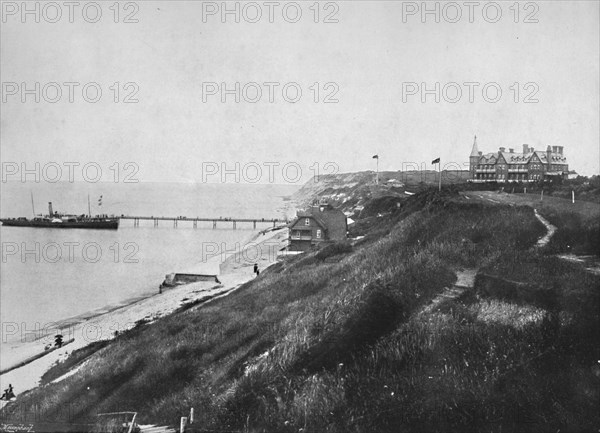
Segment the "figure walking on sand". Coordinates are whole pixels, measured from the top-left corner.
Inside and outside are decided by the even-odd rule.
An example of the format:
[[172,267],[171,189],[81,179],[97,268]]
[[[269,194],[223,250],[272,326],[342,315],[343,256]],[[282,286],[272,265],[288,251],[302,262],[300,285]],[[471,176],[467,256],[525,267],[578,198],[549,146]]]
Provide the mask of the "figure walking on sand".
[[3,400],[10,401],[10,400],[15,398],[17,396],[15,396],[12,384],[9,384],[9,388],[5,389],[3,394],[1,398]]
[[260,271],[259,270],[258,265],[256,262],[254,265],[254,274],[255,272],[256,276],[259,276]]

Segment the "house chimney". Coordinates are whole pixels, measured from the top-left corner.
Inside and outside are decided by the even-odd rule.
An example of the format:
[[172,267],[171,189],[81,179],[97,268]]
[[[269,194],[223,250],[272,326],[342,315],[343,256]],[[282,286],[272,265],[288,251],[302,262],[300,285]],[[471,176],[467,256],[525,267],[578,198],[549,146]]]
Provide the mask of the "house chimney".
[[563,146],[557,146],[558,152],[561,155],[563,155]]
[[53,213],[52,202],[49,202],[48,205],[49,212],[49,216],[53,216]]
[[548,145],[547,148],[546,152],[547,162],[548,167],[547,170],[550,171],[551,169],[551,162],[552,164],[551,154],[552,150],[550,145]]
[[557,146],[552,146],[552,153],[556,153],[558,152],[557,150]]
[[505,147],[499,147],[499,151],[501,152],[505,152],[506,151]]
[[513,148],[509,148],[509,153],[514,153],[514,149]]
[[523,144],[523,153],[525,154],[529,153],[529,148],[528,144]]
[[478,151],[478,155],[481,156],[482,156],[482,151]]

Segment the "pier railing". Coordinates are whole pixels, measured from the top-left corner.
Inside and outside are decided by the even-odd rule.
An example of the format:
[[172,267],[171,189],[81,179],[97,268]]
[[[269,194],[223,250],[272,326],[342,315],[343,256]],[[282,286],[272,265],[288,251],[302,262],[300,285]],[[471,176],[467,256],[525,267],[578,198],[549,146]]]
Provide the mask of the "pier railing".
[[289,220],[285,219],[261,218],[214,218],[186,217],[182,216],[178,217],[136,216],[129,216],[121,215],[118,220],[133,220],[134,227],[139,227],[140,221],[146,220],[153,221],[154,228],[159,226],[159,221],[172,221],[174,228],[178,227],[178,223],[185,222],[191,222],[194,228],[197,228],[199,222],[212,222],[212,228],[216,229],[218,223],[232,223],[233,229],[236,229],[238,223],[252,223],[255,230],[258,224],[272,224],[273,228],[279,225],[285,225],[289,223]]

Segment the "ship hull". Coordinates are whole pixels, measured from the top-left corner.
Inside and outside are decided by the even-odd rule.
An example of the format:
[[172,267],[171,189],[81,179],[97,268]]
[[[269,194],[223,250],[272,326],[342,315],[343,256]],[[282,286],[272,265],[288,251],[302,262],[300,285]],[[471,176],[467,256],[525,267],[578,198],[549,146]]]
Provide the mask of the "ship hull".
[[0,219],[0,220],[4,226],[25,227],[48,228],[77,229],[107,229],[114,230],[118,229],[119,222],[118,219],[102,221],[83,221],[61,222],[41,221],[37,221],[17,219]]

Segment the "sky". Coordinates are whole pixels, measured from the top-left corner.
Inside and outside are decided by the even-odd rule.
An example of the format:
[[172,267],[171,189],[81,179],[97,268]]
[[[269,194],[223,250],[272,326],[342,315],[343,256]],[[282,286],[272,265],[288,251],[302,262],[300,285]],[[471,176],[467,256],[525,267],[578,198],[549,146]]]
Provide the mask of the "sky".
[[[16,179],[27,170],[38,171],[43,178],[66,180],[71,166],[75,180],[97,178],[122,181],[127,175],[145,182],[196,182],[301,183],[315,174],[375,170],[377,153],[380,170],[433,169],[431,161],[440,156],[444,169],[466,168],[475,134],[481,152],[495,152],[500,146],[520,150],[524,143],[544,151],[548,145],[563,146],[571,168],[586,176],[600,173],[599,5],[598,1],[506,2],[480,2],[472,8],[463,2],[337,1],[257,2],[145,1],[115,3],[111,1],[63,3],[25,2],[30,13],[23,14],[22,2],[2,2],[0,73],[2,85],[0,149],[4,179]],[[233,13],[222,14],[223,6]]]

